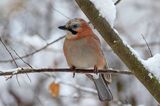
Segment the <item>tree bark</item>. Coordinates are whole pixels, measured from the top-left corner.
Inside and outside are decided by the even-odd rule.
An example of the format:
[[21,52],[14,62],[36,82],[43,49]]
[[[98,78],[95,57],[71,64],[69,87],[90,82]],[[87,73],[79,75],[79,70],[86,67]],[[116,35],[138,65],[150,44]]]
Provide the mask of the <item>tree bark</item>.
[[75,0],[81,9],[88,18],[90,21],[98,31],[104,39],[110,46],[114,52],[115,53],[119,56],[119,57],[125,64],[134,74],[139,80],[159,103],[160,103],[160,84],[158,80],[153,74],[153,78],[150,78],[149,75],[150,71],[146,69],[142,63],[126,44],[124,44],[124,43],[117,33],[113,30],[105,18],[103,18],[100,14],[99,16],[99,11],[95,8],[94,4],[91,3],[90,0]]
[[[19,68],[13,69],[0,71],[0,76],[6,76],[10,75],[12,76],[20,74],[33,73],[49,72],[70,72],[81,73],[86,74],[93,73],[97,73],[93,70],[95,69],[78,69],[62,68],[54,68],[56,69],[52,68],[39,68],[38,70],[38,68],[22,67],[23,68]],[[131,72],[127,71],[118,70],[114,69],[106,69],[104,70],[98,70],[97,74],[98,73],[109,73],[114,74],[133,75]]]

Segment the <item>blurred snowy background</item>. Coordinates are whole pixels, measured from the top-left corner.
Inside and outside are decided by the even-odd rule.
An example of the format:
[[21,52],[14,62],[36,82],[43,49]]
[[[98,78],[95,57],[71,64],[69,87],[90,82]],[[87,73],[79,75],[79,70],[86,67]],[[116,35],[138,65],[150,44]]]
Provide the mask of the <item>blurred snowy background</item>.
[[[0,77],[0,106],[129,106],[129,104],[133,106],[157,106],[158,104],[144,87],[134,76],[124,75],[113,75],[113,81],[111,85],[111,90],[115,99],[109,103],[102,103],[98,100],[93,83],[84,75],[80,74],[76,74],[76,78],[72,78],[72,73],[40,73],[38,74],[29,74],[29,79],[26,74],[16,76],[6,81],[6,77]],[[60,25],[64,25],[69,19],[80,17],[88,20],[77,5],[74,0],[0,0],[0,36],[9,49],[13,56],[18,57],[11,48],[12,48],[21,56],[27,55],[44,46],[48,43],[64,35],[66,33],[56,28]],[[153,54],[160,52],[160,15],[160,0],[122,0],[117,6],[117,15],[115,27],[123,39],[135,49],[143,59],[147,59],[150,55],[144,40],[141,35],[143,34],[149,45]],[[62,50],[63,40],[60,40],[47,48],[33,55],[32,54],[23,59],[34,68],[41,68],[45,67],[56,68],[63,68],[67,66]],[[126,66],[119,59],[112,51],[102,39],[101,39],[103,50],[108,61],[109,67],[121,70],[127,70]],[[0,44],[0,71],[16,68],[16,65],[8,60],[12,59],[2,44]],[[51,95],[49,88],[51,82],[58,83],[60,92],[58,96]],[[15,60],[19,67],[28,67],[25,63],[20,60]]]

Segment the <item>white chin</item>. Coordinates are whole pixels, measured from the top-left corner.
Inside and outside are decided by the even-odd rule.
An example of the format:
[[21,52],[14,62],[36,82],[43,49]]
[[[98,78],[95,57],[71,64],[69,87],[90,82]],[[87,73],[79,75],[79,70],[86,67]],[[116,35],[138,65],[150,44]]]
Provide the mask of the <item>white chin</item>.
[[73,37],[73,34],[69,31],[67,31],[67,35],[72,35]]

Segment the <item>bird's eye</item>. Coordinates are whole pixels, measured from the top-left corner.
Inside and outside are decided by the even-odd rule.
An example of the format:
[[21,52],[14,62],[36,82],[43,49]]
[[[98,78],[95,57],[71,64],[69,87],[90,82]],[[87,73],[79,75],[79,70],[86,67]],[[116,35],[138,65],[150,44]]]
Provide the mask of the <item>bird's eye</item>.
[[79,26],[79,24],[74,24],[73,26],[72,24],[72,29],[77,29]]

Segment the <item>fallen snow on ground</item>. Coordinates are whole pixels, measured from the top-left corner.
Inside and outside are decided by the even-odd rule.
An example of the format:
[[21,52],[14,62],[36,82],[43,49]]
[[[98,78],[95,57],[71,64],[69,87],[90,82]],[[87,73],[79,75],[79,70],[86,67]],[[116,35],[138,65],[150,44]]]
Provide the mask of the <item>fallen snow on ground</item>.
[[90,0],[95,6],[99,11],[101,13],[99,15],[103,17],[108,21],[111,26],[112,27],[113,27],[116,16],[116,8],[113,1],[111,0]]

